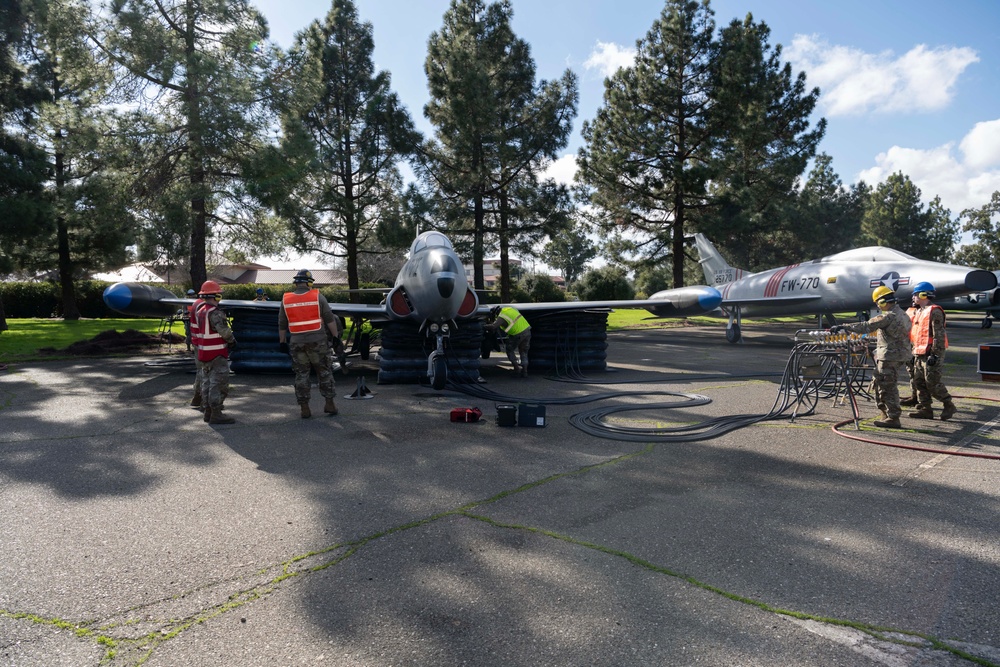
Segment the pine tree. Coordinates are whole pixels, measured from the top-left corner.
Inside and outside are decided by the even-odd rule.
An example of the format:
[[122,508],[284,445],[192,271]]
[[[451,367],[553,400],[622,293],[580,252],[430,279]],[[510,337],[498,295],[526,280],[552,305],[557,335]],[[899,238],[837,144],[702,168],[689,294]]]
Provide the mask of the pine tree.
[[267,239],[254,228],[267,222],[262,209],[249,193],[247,169],[261,149],[271,119],[268,113],[274,50],[264,46],[268,33],[265,20],[246,0],[116,0],[107,5],[108,22],[99,43],[121,71],[122,81],[132,83],[135,99],[145,100],[147,115],[134,115],[134,141],[145,150],[136,154],[148,160],[141,168],[142,181],[136,186],[151,227],[169,226],[169,237],[180,233],[186,238],[192,285],[199,286],[206,278],[206,244],[213,234],[226,243],[258,243]]
[[609,234],[615,231],[631,233],[632,239],[620,238],[620,251],[633,251],[653,261],[670,258],[675,287],[684,285],[684,238],[689,216],[705,205],[706,187],[715,140],[711,123],[712,64],[717,48],[713,38],[715,26],[708,0],[669,0],[645,37],[638,42],[634,66],[620,69],[605,81],[604,103],[593,121],[583,124],[584,147],[579,151],[577,180],[588,189],[589,200],[599,211],[599,223]]
[[926,211],[921,201],[921,191],[906,175],[898,172],[891,175],[870,193],[862,221],[862,240],[865,244],[887,246],[922,259],[937,261],[946,261],[958,236],[958,222],[950,218],[950,212],[941,205],[939,197],[935,199]]
[[[20,0],[0,4],[0,274],[6,274],[17,268],[17,253],[37,235],[47,233],[50,219],[48,202],[41,197],[48,170],[44,151],[12,128],[28,120],[42,97],[41,92],[31,89],[24,77],[25,72],[20,60],[27,47],[27,16]],[[8,329],[2,298],[0,298],[0,332]]]
[[792,259],[777,264],[788,263],[810,257],[821,257],[854,247],[861,231],[861,216],[863,211],[857,191],[858,185],[851,188],[844,186],[838,174],[833,170],[831,157],[825,153],[816,157],[814,165],[801,189],[795,197],[791,213],[781,227],[786,234],[786,242],[782,244]]
[[753,270],[792,262],[796,257],[783,251],[801,232],[788,217],[789,204],[794,198],[796,180],[805,170],[825,132],[826,121],[822,118],[812,130],[809,120],[819,97],[818,87],[807,92],[805,73],[794,76],[790,64],[781,62],[781,45],[772,48],[769,42],[770,30],[764,22],[756,22],[749,13],[743,21],[734,20],[720,31],[718,53],[712,62],[711,109],[713,133],[717,145],[711,164],[710,206],[698,220],[698,228],[729,254],[738,265]]
[[566,144],[576,112],[577,85],[575,76],[568,69],[558,81],[535,83],[535,66],[527,43],[516,37],[511,28],[512,9],[509,0],[487,4],[481,0],[453,0],[440,30],[430,36],[425,67],[431,99],[423,111],[435,128],[435,139],[424,146],[420,170],[440,220],[444,220],[452,233],[470,238],[475,288],[484,288],[483,261],[487,244],[492,243],[501,253],[502,287],[509,292],[509,249],[513,239],[551,226],[561,215],[557,207],[541,212],[547,203],[557,206],[561,200],[538,176],[545,165]]
[[961,211],[960,220],[966,220],[961,231],[972,234],[974,242],[963,246],[957,251],[955,261],[970,266],[991,270],[1000,269],[1000,223],[993,222],[1000,219],[1000,190],[993,192],[990,202],[979,208],[971,208]]
[[597,250],[594,244],[587,236],[583,228],[579,225],[574,225],[564,233],[553,236],[550,241],[545,247],[542,258],[547,264],[561,271],[568,287],[572,286],[583,273],[588,262],[597,256]]
[[383,252],[375,240],[380,227],[396,224],[403,184],[396,164],[415,151],[420,139],[405,108],[391,90],[389,73],[375,71],[373,59],[374,42],[371,23],[361,23],[352,0],[335,0],[323,23],[316,21],[296,37],[287,68],[298,84],[281,107],[284,132],[280,149],[262,164],[267,172],[280,175],[261,187],[269,191],[267,199],[279,214],[290,221],[297,248],[345,258],[349,288],[359,288],[359,256],[366,252]]
[[127,247],[133,243],[133,226],[120,174],[115,168],[115,142],[105,136],[113,125],[110,112],[103,108],[107,86],[111,83],[110,71],[96,57],[87,38],[90,7],[84,0],[29,0],[25,5],[29,22],[26,34],[32,59],[28,62],[27,75],[35,89],[45,92],[35,114],[20,125],[26,136],[45,149],[52,179],[46,186],[45,196],[50,202],[54,234],[36,236],[32,247],[22,263],[38,270],[58,269],[63,317],[68,320],[80,319],[73,281],[91,271],[120,266],[127,261]]

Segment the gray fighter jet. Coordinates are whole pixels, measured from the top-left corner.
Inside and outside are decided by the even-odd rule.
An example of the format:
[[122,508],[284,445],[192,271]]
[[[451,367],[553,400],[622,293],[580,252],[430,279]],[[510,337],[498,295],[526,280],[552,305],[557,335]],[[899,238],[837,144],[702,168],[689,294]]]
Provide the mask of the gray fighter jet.
[[[475,291],[469,286],[460,260],[448,238],[438,231],[429,231],[421,233],[412,243],[408,258],[381,304],[330,303],[332,311],[340,317],[359,323],[365,321],[374,324],[397,321],[416,322],[428,348],[426,378],[435,389],[443,389],[447,381],[445,351],[450,335],[465,322],[486,317],[491,306],[480,304]],[[705,286],[690,286],[656,293],[650,299],[532,303],[519,303],[515,306],[523,313],[624,308],[644,308],[659,317],[682,317],[710,312],[719,306],[722,297],[716,289]],[[164,289],[136,283],[116,283],[105,290],[104,301],[111,308],[122,313],[167,316],[194,300],[181,298]],[[220,306],[228,312],[274,312],[275,341],[273,347],[277,346],[277,313],[280,301],[221,300]],[[360,342],[361,358],[367,358],[367,339]]]
[[984,270],[922,260],[890,248],[877,246],[853,249],[825,257],[755,273],[751,273],[730,266],[704,234],[695,234],[694,238],[707,283],[722,293],[721,309],[729,318],[726,335],[729,341],[735,343],[741,339],[741,317],[797,315],[817,315],[821,326],[824,315],[832,322],[836,313],[866,313],[872,308],[871,293],[877,286],[884,285],[895,291],[900,302],[905,304],[910,300],[913,285],[924,280],[935,285],[938,303],[947,308],[942,301],[955,297],[994,290],[997,286],[997,274]]

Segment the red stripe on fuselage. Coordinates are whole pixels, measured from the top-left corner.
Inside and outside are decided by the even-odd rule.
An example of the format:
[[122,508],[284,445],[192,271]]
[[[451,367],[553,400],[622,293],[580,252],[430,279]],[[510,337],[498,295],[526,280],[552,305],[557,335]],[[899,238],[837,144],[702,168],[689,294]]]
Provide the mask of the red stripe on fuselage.
[[794,264],[785,267],[775,272],[769,280],[764,292],[764,297],[773,297],[777,295],[782,280],[789,270],[798,266],[798,264]]

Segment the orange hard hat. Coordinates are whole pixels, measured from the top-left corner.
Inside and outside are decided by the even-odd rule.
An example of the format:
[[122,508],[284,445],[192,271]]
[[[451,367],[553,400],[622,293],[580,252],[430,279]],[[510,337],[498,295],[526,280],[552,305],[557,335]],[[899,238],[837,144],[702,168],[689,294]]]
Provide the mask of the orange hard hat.
[[221,288],[217,282],[209,280],[203,283],[199,292],[199,296],[214,295],[220,295],[221,297],[222,292]]

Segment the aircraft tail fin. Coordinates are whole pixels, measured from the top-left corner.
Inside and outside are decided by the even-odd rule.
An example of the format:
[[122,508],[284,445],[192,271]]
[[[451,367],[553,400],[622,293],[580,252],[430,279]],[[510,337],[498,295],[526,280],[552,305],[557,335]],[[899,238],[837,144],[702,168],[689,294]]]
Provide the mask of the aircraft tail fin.
[[731,267],[712,243],[702,233],[695,233],[694,238],[699,257],[699,261],[703,270],[707,284],[714,287],[718,287],[732,282],[748,274],[744,270]]

